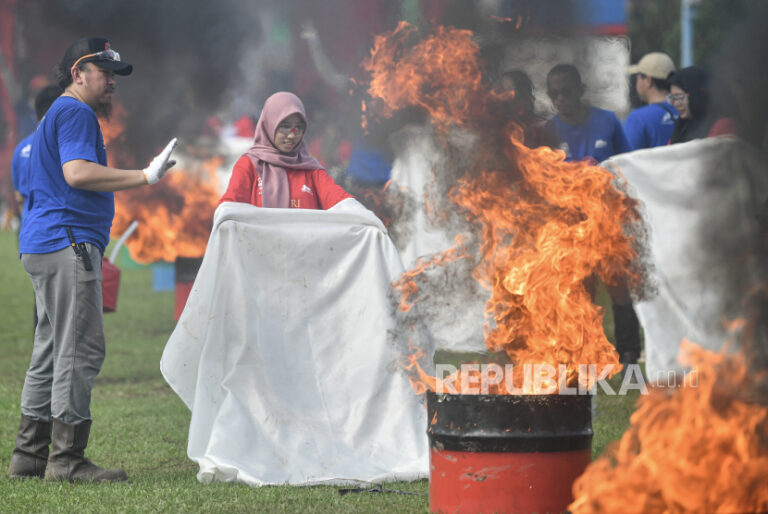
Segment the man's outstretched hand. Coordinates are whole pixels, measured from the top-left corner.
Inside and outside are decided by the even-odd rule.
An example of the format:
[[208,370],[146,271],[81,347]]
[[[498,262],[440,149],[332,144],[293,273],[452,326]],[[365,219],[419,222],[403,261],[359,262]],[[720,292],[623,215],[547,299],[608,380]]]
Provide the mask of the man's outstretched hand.
[[145,176],[146,182],[151,185],[157,183],[169,169],[175,165],[176,161],[170,159],[171,154],[177,143],[177,138],[173,138],[159,155],[156,156],[150,163],[147,168],[142,170]]

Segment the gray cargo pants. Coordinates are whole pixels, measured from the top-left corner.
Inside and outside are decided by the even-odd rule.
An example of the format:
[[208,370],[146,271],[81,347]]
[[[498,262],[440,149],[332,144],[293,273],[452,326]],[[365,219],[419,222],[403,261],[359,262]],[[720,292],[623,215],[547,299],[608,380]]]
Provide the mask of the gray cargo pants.
[[68,424],[77,424],[91,419],[90,410],[91,392],[95,378],[101,369],[105,354],[105,342],[102,311],[101,268],[102,257],[98,247],[85,242],[93,267],[93,271],[86,271],[82,258],[75,255],[72,247],[46,254],[22,254],[22,263],[33,284],[36,300],[38,317],[30,366],[27,372],[21,398],[21,410],[24,415],[34,420],[49,421],[54,418]]

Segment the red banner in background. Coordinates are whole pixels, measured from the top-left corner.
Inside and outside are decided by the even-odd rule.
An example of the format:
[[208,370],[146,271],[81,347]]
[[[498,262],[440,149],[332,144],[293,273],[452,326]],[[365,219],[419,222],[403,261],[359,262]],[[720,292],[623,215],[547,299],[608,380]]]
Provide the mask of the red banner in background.
[[[14,148],[18,141],[16,116],[14,110],[14,95],[18,95],[18,83],[14,58],[15,10],[16,0],[0,0],[0,64],[0,194],[5,204],[15,211],[16,206],[11,179],[11,160]],[[4,228],[9,219],[4,216],[0,221],[0,225]]]

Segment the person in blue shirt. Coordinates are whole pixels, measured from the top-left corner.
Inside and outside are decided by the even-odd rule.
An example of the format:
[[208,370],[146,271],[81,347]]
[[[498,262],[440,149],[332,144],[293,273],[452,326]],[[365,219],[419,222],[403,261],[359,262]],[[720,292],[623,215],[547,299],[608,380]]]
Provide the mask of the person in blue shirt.
[[510,91],[514,92],[514,97],[511,101],[507,101],[499,106],[499,112],[506,118],[511,120],[520,125],[523,131],[523,141],[527,147],[534,148],[541,146],[558,147],[559,142],[546,127],[546,118],[536,111],[535,105],[534,86],[530,76],[522,69],[511,69],[502,72],[494,85],[495,89],[502,94]]
[[588,158],[598,163],[616,154],[627,152],[632,150],[618,119],[613,112],[586,105],[581,101],[585,90],[578,68],[569,64],[558,64],[550,70],[547,76],[547,93],[559,113],[548,121],[546,127],[561,143],[560,147],[566,154],[566,160],[574,161]]
[[346,172],[347,176],[364,185],[373,185],[383,186],[390,178],[394,158],[385,141],[380,147],[373,141],[364,137],[360,137],[356,141],[350,154],[348,166]]
[[19,242],[21,262],[33,284],[38,315],[31,360],[21,395],[21,420],[10,464],[10,476],[17,478],[44,477],[48,480],[114,482],[128,479],[124,471],[101,469],[84,456],[91,425],[90,400],[94,380],[101,368],[105,353],[101,282],[101,265],[114,213],[113,191],[157,183],[173,164],[170,155],[176,143],[174,138],[145,169],[125,170],[108,167],[106,149],[97,116],[108,117],[115,88],[115,75],[129,75],[133,66],[122,61],[105,38],[83,38],[68,47],[57,69],[57,81],[64,93],[54,102],[37,127],[31,146],[28,191]]
[[635,89],[639,97],[646,105],[632,111],[625,120],[624,129],[630,143],[634,149],[649,148],[668,144],[678,118],[678,114],[674,107],[666,100],[670,89],[668,77],[676,69],[672,60],[666,53],[654,52],[644,55],[637,64],[629,67],[626,73],[636,75]]
[[[619,121],[613,112],[585,105],[582,101],[584,89],[580,74],[575,66],[568,64],[558,64],[549,71],[547,78],[547,93],[559,113],[548,122],[548,127],[562,143],[561,148],[566,152],[566,160],[571,161],[587,159],[597,164],[615,155],[632,150]],[[624,284],[608,288],[611,297],[615,332],[614,340],[620,363],[625,365],[637,363],[641,350],[640,331],[639,322],[633,308],[628,289]]]
[[[34,137],[34,132],[32,132],[17,145],[14,151],[11,164],[12,170],[12,183],[16,200],[17,208],[23,210],[25,200],[28,195],[28,186],[29,172],[32,142]],[[34,103],[37,121],[39,122],[62,91],[57,85],[50,85],[42,88],[35,97]],[[33,303],[33,334],[38,321],[36,304]],[[22,212],[16,212],[22,224],[23,222],[23,216]]]
[[25,199],[28,195],[27,186],[29,162],[31,154],[32,141],[34,137],[34,131],[20,141],[13,151],[11,162],[11,175],[17,211],[13,214],[20,218],[22,213]]
[[[11,166],[12,168],[12,181],[18,206],[23,206],[25,200],[28,195],[28,179],[32,142],[34,135],[34,131],[20,141],[16,147],[13,154]],[[50,85],[42,88],[37,94],[34,103],[37,120],[39,122],[62,91],[57,85]]]

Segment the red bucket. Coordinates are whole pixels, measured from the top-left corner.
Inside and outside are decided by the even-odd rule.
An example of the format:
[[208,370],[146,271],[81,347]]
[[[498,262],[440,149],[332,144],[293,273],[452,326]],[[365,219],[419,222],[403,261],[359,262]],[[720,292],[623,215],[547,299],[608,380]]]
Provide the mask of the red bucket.
[[203,258],[176,257],[175,266],[175,306],[174,319],[178,321],[185,307],[189,295],[202,262]]
[[120,270],[110,262],[107,258],[103,258],[102,263],[102,285],[103,307],[103,312],[114,312],[116,308],[120,277]]
[[103,312],[114,312],[116,309],[120,278],[120,270],[113,263],[117,257],[120,249],[126,240],[137,228],[138,222],[134,220],[116,243],[109,258],[104,257],[102,260],[102,284]]

